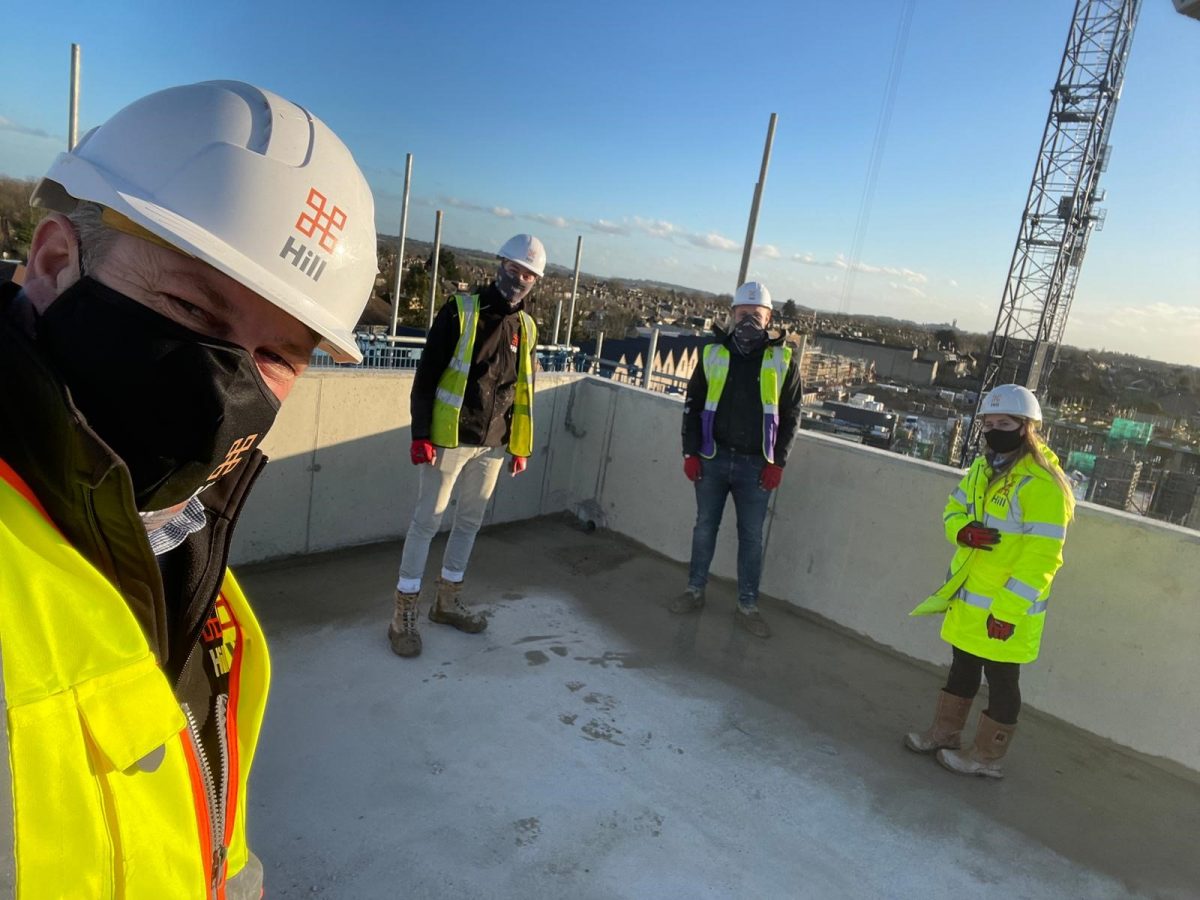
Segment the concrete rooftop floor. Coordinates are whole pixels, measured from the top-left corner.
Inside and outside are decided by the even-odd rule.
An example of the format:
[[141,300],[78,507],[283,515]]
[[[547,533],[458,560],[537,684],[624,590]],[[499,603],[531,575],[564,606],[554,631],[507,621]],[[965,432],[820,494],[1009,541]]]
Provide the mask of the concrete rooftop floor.
[[[902,733],[912,724],[927,725],[939,675],[765,601],[774,636],[764,642],[733,628],[731,585],[710,584],[708,607],[697,617],[672,617],[664,605],[685,583],[685,568],[612,534],[586,534],[563,517],[485,529],[478,540],[465,594],[491,616],[489,631],[474,637],[422,620],[424,655],[407,661],[391,654],[385,635],[400,545],[393,543],[245,568],[239,572],[272,643],[275,681],[250,792],[250,841],[267,868],[267,897],[407,898],[1017,898],[1200,897],[1200,780],[1171,773],[1047,717],[1025,714],[1002,782],[960,778],[901,748]],[[899,602],[896,627],[921,627],[905,618]],[[430,572],[440,563],[441,540],[430,555]]]

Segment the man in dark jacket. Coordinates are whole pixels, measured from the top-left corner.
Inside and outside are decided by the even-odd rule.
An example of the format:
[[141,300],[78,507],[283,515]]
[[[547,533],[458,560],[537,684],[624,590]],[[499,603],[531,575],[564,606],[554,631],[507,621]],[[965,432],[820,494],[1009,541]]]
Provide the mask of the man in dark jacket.
[[509,471],[514,476],[524,471],[532,449],[533,374],[536,364],[536,327],[524,307],[527,296],[544,272],[547,257],[542,243],[530,234],[519,234],[507,241],[498,254],[500,261],[494,282],[472,294],[458,294],[444,305],[434,321],[416,373],[411,395],[412,463],[420,467],[418,499],[404,545],[395,598],[395,611],[387,633],[394,653],[408,658],[422,652],[418,626],[420,590],[429,548],[457,483],[458,501],[429,619],[471,634],[485,630],[488,620],[462,606],[460,591],[473,545],[502,467],[506,445],[510,455]]
[[757,606],[763,551],[762,530],[771,494],[779,485],[799,421],[802,388],[798,365],[780,335],[770,336],[767,331],[772,315],[771,297],[765,286],[755,281],[740,285],[733,300],[732,329],[718,341],[707,345],[689,383],[683,419],[682,438],[685,474],[695,484],[698,512],[694,530],[688,586],[669,606],[673,613],[700,611],[726,499],[731,493],[735,504],[738,533],[738,590],[737,623],[756,636],[767,638],[771,633]]

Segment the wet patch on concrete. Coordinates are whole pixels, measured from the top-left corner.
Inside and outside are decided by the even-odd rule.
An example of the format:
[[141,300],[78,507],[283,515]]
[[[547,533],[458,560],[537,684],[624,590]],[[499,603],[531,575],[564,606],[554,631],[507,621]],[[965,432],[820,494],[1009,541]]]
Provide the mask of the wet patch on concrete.
[[525,599],[526,595],[522,593],[509,591],[501,594],[502,599],[512,601]]
[[625,733],[610,723],[600,721],[596,719],[592,719],[580,729],[587,739],[608,742],[618,746],[625,746],[624,742],[618,741],[615,737]]
[[569,651],[568,651],[567,647],[559,645],[553,645],[548,649],[560,657],[566,657]]
[[564,724],[569,726],[574,725],[578,717],[577,714],[568,714],[564,713],[559,715],[559,720]]
[[575,661],[581,661],[604,668],[608,668],[610,664],[616,668],[630,669],[649,668],[654,665],[639,655],[631,652],[625,652],[605,651],[602,656],[594,657],[576,656]]
[[533,642],[537,642],[560,639],[561,635],[553,634],[555,635],[530,635],[513,642],[514,646]]
[[577,692],[585,687],[585,683],[577,681],[570,681],[572,682],[567,682],[565,686],[573,693]]
[[536,666],[544,664],[549,661],[549,657],[541,651],[536,650],[532,651],[528,651],[524,654],[529,666]]
[[590,545],[563,547],[553,550],[551,555],[566,566],[573,575],[590,576],[613,570],[632,559],[634,554],[629,550],[621,546]]
[[535,817],[516,820],[513,824],[515,832],[515,842],[517,846],[526,846],[534,843],[540,836],[541,832],[539,820]]

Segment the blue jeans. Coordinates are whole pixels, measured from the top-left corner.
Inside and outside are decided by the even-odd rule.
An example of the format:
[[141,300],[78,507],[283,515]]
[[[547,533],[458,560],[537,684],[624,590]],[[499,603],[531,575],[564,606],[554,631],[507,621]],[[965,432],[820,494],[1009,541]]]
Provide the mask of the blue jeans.
[[763,557],[763,527],[771,492],[760,486],[759,480],[764,463],[762,455],[737,454],[718,448],[715,458],[702,460],[702,478],[694,484],[697,502],[697,520],[694,528],[688,586],[694,591],[702,591],[706,584],[727,496],[732,493],[736,512],[738,539],[737,569],[739,605],[748,608],[757,604]]

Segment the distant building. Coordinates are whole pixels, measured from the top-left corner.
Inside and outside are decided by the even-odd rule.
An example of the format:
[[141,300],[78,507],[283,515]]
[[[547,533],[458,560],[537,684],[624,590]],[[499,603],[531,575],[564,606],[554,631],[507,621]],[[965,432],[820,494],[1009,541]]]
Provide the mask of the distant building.
[[863,360],[872,363],[877,378],[891,380],[920,385],[932,384],[936,378],[938,370],[938,361],[920,358],[919,348],[887,345],[873,341],[828,334],[818,334],[813,339],[813,344],[825,353]]

